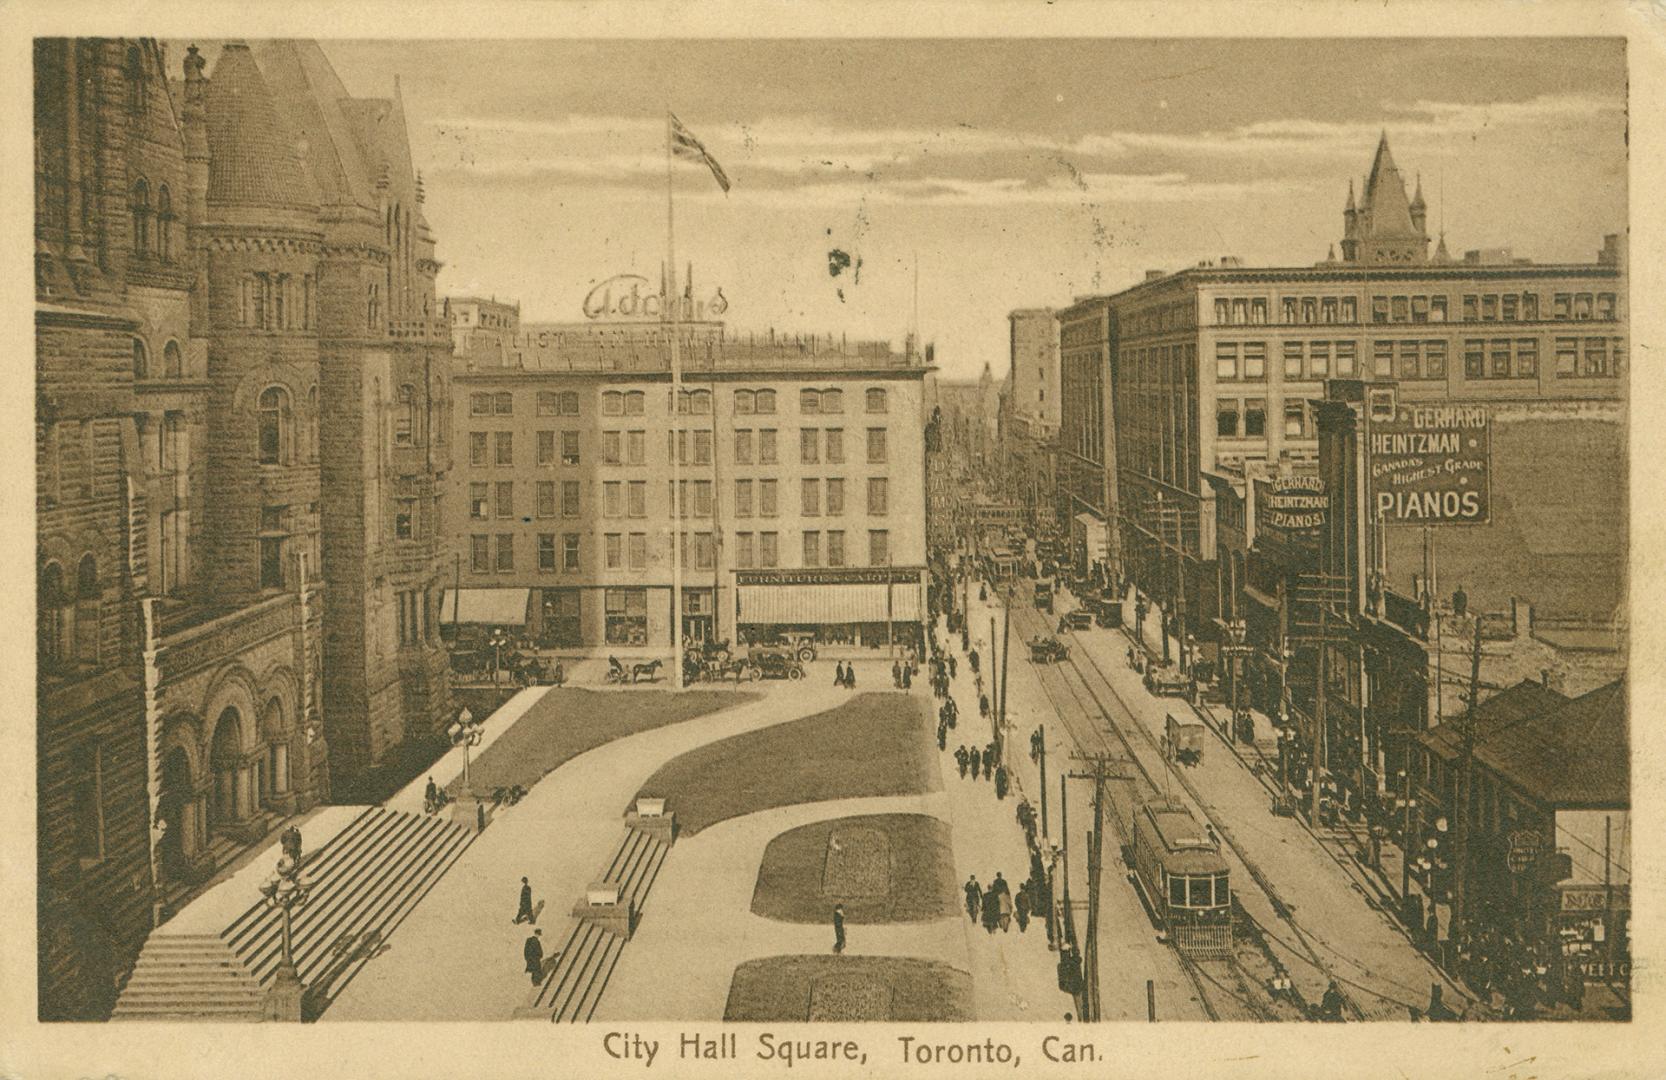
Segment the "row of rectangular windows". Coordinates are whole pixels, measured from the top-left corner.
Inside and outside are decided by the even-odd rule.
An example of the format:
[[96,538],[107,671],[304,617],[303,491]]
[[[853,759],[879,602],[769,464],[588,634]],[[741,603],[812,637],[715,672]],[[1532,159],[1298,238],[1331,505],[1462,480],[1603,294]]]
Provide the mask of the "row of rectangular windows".
[[[541,572],[578,572],[581,564],[582,533],[544,533],[537,536],[537,565]],[[801,533],[801,565],[806,568],[847,566],[846,533],[842,530],[806,530]],[[471,570],[478,573],[513,572],[515,568],[514,534],[471,534]],[[649,556],[648,534],[644,532],[602,534],[604,568],[611,570],[646,570]],[[737,569],[775,568],[779,566],[779,532],[736,532],[735,537],[735,565]],[[715,541],[711,532],[679,533],[683,562],[697,570],[715,569]],[[869,530],[868,566],[890,564],[889,530]]]
[[[580,414],[580,394],[575,391],[537,391],[535,398],[536,416],[575,416]],[[806,388],[799,391],[800,412],[807,414],[843,414],[843,391],[835,388],[821,389]],[[470,393],[470,416],[508,416],[514,414],[514,393],[510,391]],[[645,415],[645,391],[604,391],[601,396],[602,415]],[[736,390],[733,397],[736,414],[773,414],[776,410],[776,390]],[[712,392],[706,390],[682,391],[676,412],[693,415],[710,415],[712,411]],[[866,412],[878,414],[888,412],[888,394],[884,388],[868,388],[864,396]],[[667,391],[667,406],[671,405],[671,392]]]
[[[1537,378],[1540,346],[1536,338],[1464,339],[1465,379],[1510,378]],[[1408,379],[1446,379],[1448,368],[1448,343],[1443,339],[1372,340],[1373,377]],[[1355,377],[1357,348],[1354,342],[1291,342],[1283,344],[1283,369],[1285,381]],[[1557,378],[1617,377],[1624,359],[1623,339],[1603,337],[1557,337],[1554,346]],[[1266,342],[1219,342],[1216,347],[1216,381],[1260,381],[1266,378]]]
[[[1371,322],[1424,323],[1449,321],[1450,297],[1445,294],[1380,294],[1371,296]],[[1540,294],[1536,292],[1461,294],[1461,321],[1537,321],[1540,317]],[[1352,296],[1309,296],[1281,298],[1282,325],[1349,324],[1358,322],[1358,301]],[[1608,292],[1560,292],[1551,294],[1550,318],[1554,320],[1614,320],[1617,316],[1617,293]],[[1265,297],[1215,298],[1215,325],[1266,325],[1269,321],[1269,304]]]
[[[469,515],[471,520],[503,519],[512,521],[516,516],[513,480],[493,483],[474,482],[469,485]],[[804,516],[837,516],[845,513],[845,478],[807,478],[800,480],[801,512]],[[648,481],[607,481],[603,483],[603,518],[646,518]],[[738,517],[778,515],[778,480],[737,479],[734,483],[734,515]],[[674,496],[682,517],[710,518],[713,513],[713,482],[706,480],[680,481],[681,487],[673,497],[668,480],[668,504]],[[888,514],[888,478],[869,477],[866,484],[866,512],[874,517]],[[537,481],[535,489],[537,518],[556,518],[558,505],[556,481]],[[559,516],[565,518],[581,517],[581,482],[563,481],[560,489]],[[411,539],[410,517],[416,500],[401,500],[399,538]]]
[[[536,463],[541,466],[574,466],[581,464],[581,441],[578,429],[536,431]],[[800,429],[800,461],[804,464],[842,464],[845,460],[842,428],[818,429]],[[734,433],[734,464],[775,464],[778,460],[778,429],[737,429]],[[481,432],[470,432],[470,466],[512,466],[514,462],[514,431]],[[601,433],[602,464],[645,464],[646,431],[605,431]],[[667,456],[675,455],[680,463],[692,463],[700,465],[711,464],[713,439],[712,431],[667,432]],[[868,428],[866,442],[867,462],[880,465],[888,461],[888,436],[886,428]]]

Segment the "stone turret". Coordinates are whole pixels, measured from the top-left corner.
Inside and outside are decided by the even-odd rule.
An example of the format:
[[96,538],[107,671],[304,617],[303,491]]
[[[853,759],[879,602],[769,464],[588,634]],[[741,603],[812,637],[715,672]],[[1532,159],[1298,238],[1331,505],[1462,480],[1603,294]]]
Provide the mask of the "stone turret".
[[1348,202],[1344,213],[1343,262],[1383,265],[1426,263],[1429,239],[1425,227],[1426,209],[1419,184],[1416,199],[1408,200],[1403,180],[1390,152],[1385,131],[1379,142],[1371,170],[1365,179],[1360,201],[1356,205],[1351,181]]

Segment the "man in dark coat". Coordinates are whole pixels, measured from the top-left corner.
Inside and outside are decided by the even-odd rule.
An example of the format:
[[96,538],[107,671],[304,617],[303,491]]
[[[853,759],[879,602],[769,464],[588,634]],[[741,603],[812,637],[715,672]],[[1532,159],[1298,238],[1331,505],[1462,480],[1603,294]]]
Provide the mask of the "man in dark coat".
[[963,743],[958,748],[954,755],[959,771],[960,776],[963,780],[967,776],[969,754],[966,747]]
[[1015,909],[1014,913],[1021,933],[1026,932],[1030,916],[1030,896],[1028,883],[1021,885],[1015,899]]
[[947,659],[950,680],[955,679],[957,668],[957,661],[954,655],[950,654]]
[[999,892],[992,887],[982,895],[982,924],[988,933],[993,934],[1000,921],[1001,899]]
[[1003,765],[996,768],[994,783],[997,800],[1004,800],[1009,784],[1006,767]]
[[519,898],[519,907],[513,923],[517,924],[524,922],[535,923],[535,917],[532,899],[532,892],[528,879],[524,876],[521,880],[521,888]]
[[912,678],[911,674],[912,670],[912,666],[904,666],[901,670],[901,687],[906,690],[911,688]]
[[947,727],[946,721],[940,721],[937,730],[937,742],[940,750],[946,749]]
[[835,682],[835,686],[841,687],[844,685],[845,673],[844,663],[841,661],[836,664]]
[[974,748],[969,753],[969,758],[971,769],[972,778],[975,780],[980,779],[982,759],[978,750]]
[[964,886],[965,902],[969,917],[976,923],[980,913],[982,901],[982,890],[974,875],[969,877]]
[[832,920],[835,937],[833,949],[834,954],[841,954],[844,950],[846,942],[844,913],[841,905],[836,904],[833,910]]
[[903,684],[902,679],[902,667],[900,661],[894,661],[892,671],[894,688],[901,689]]
[[541,980],[543,973],[544,952],[541,939],[541,928],[526,939],[524,947],[525,970],[529,973],[532,985],[538,985]]
[[847,689],[855,690],[856,685],[856,680],[854,663],[849,663],[846,668],[845,685]]

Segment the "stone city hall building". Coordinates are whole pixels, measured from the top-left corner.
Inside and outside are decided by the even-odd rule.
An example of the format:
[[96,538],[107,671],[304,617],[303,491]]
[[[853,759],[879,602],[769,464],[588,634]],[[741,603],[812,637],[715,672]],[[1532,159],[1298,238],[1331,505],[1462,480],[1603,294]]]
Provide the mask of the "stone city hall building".
[[498,342],[487,343],[479,358],[459,359],[452,419],[456,464],[446,502],[446,528],[456,553],[461,605],[445,604],[445,622],[520,628],[542,647],[574,651],[660,653],[672,648],[672,460],[679,461],[683,636],[693,640],[763,641],[785,630],[810,632],[821,644],[879,648],[918,640],[924,615],[924,429],[922,382],[928,366],[911,349],[898,354],[886,343],[846,343],[833,339],[735,338],[711,321],[681,326],[683,394],[674,402],[670,383],[668,323],[607,323],[515,327],[504,366]]
[[394,746],[440,729],[449,710],[446,668],[436,629],[440,564],[435,484],[445,467],[450,334],[434,311],[435,262],[399,100],[351,97],[314,42],[228,43],[211,63],[194,48],[172,61],[154,40],[44,39],[34,43],[38,580],[39,988],[43,1019],[103,1017],[149,930],[216,870],[293,814],[327,798],[359,795]]

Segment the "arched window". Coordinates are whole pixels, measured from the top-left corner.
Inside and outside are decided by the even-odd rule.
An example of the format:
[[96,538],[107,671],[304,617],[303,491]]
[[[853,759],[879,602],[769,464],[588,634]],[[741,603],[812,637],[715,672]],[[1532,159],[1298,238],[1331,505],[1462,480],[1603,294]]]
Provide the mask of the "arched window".
[[147,100],[141,49],[137,44],[127,48],[126,61],[126,75],[128,82],[128,102],[130,110],[135,113],[141,113],[146,107]]
[[164,371],[166,376],[170,378],[178,378],[183,375],[182,352],[177,341],[171,340],[165,344],[164,355]]
[[887,404],[887,391],[882,388],[871,388],[866,391],[866,412],[871,413],[884,413],[888,411]]
[[842,391],[838,389],[826,389],[821,392],[820,399],[820,411],[824,414],[835,414],[842,413]]
[[149,373],[148,366],[148,354],[142,338],[133,338],[133,349],[132,370],[134,378],[141,380],[148,378]]
[[174,217],[171,204],[171,193],[167,183],[159,184],[156,220],[156,241],[159,258],[164,262],[171,261],[172,254],[171,239],[172,224]]
[[800,412],[806,414],[814,414],[820,412],[820,393],[814,389],[805,388],[800,390]]
[[776,391],[767,389],[756,391],[756,412],[760,414],[774,414],[776,410]]
[[754,413],[755,399],[754,392],[750,390],[736,390],[734,396],[735,414],[745,415]]
[[400,385],[396,393],[397,406],[394,418],[394,445],[399,446],[412,446],[415,442],[414,434],[416,427],[416,401],[414,388],[409,384]]
[[75,618],[75,648],[77,662],[97,665],[100,627],[100,587],[95,557],[89,553],[80,560],[77,570]]
[[149,184],[141,177],[134,186],[131,209],[132,221],[132,239],[134,254],[145,255],[149,253],[150,243],[149,227],[151,212]]
[[282,387],[272,386],[263,391],[258,400],[258,460],[260,464],[280,464],[288,461],[290,414],[289,395]]
[[57,562],[49,562],[41,569],[38,586],[37,615],[37,648],[42,667],[52,667],[62,664],[68,656],[68,639],[73,621],[70,600],[65,591],[63,569]]

